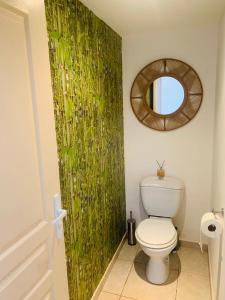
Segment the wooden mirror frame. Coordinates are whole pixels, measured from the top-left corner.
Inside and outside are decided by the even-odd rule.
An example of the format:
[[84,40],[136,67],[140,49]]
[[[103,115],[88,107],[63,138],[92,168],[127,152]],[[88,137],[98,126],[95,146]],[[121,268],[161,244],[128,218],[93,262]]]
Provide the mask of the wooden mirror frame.
[[[176,129],[183,126],[192,120],[197,113],[201,105],[203,96],[203,90],[201,81],[195,70],[189,65],[177,59],[165,58],[154,61],[143,68],[136,77],[132,85],[130,98],[133,111],[139,121],[144,125],[155,130],[162,131],[168,131]],[[164,76],[172,77],[178,80],[184,89],[184,99],[182,105],[173,113],[165,115],[159,114],[155,112],[147,105],[146,98],[147,91],[151,83],[155,80],[161,77],[166,77]]]

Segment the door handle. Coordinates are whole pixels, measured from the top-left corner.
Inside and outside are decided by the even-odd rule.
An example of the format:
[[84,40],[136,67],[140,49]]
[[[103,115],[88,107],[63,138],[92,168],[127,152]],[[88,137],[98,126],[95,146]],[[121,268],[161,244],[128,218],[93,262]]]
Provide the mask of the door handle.
[[61,198],[59,194],[55,194],[53,198],[54,212],[54,219],[52,222],[52,223],[55,227],[56,238],[59,240],[62,238],[63,232],[63,226],[62,222],[63,220],[67,215],[67,210],[61,208]]
[[54,224],[54,225],[60,221],[61,221],[66,217],[67,213],[68,212],[64,209],[58,209],[57,214],[58,212],[58,217],[55,218],[57,219],[54,219],[52,223]]

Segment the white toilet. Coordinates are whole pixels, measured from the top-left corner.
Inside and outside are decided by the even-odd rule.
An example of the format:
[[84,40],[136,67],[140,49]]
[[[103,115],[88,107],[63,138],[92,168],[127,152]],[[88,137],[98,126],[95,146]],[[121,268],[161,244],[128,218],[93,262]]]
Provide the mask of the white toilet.
[[135,233],[136,238],[142,249],[149,257],[149,260],[146,267],[146,274],[149,281],[155,284],[162,284],[168,279],[169,271],[169,253],[173,250],[177,243],[177,232],[173,224],[172,219],[177,213],[183,194],[184,186],[181,180],[171,177],[164,177],[162,180],[157,177],[150,176],[142,180],[140,184],[142,202],[145,210],[149,218],[142,221],[138,226]]

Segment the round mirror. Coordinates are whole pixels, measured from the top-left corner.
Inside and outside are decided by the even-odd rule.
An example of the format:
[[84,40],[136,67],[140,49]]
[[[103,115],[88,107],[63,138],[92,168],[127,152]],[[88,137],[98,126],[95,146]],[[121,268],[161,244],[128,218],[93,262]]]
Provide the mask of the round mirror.
[[203,99],[203,89],[200,78],[194,69],[189,65],[179,60],[170,58],[164,58],[152,62],[144,67],[136,76],[131,89],[130,98],[132,108],[135,115],[140,122],[144,125],[155,130],[162,131],[168,131],[173,130],[185,125],[193,119],[199,110]]
[[147,104],[154,112],[162,115],[166,115],[171,114],[178,110],[181,106],[184,100],[184,89],[180,82],[176,79],[173,77],[167,76],[163,76],[153,81],[150,85],[147,90],[146,99]]

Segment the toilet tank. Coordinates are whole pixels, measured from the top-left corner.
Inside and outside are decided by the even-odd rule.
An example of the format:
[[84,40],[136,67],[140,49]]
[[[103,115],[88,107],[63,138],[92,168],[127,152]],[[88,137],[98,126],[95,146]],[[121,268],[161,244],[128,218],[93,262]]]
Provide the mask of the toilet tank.
[[143,179],[140,184],[141,198],[144,208],[147,214],[148,215],[165,217],[172,218],[177,214],[179,207],[183,197],[184,185],[180,179],[172,177],[165,177],[161,179],[155,176],[150,176]]

